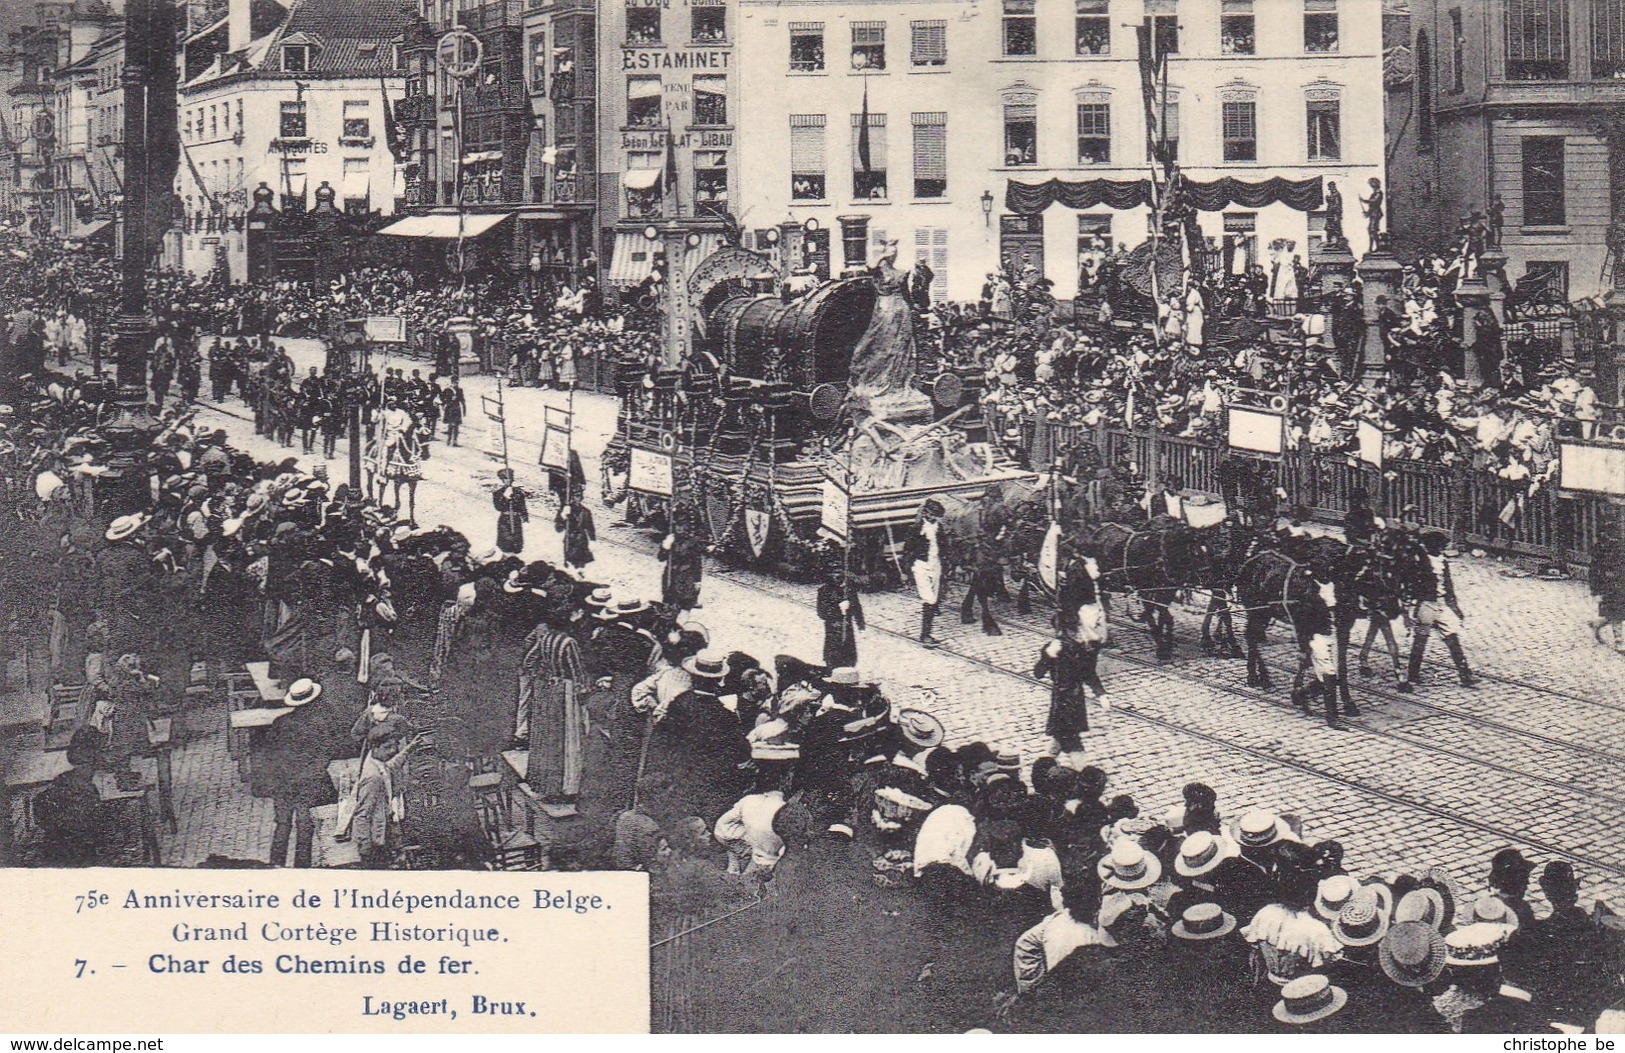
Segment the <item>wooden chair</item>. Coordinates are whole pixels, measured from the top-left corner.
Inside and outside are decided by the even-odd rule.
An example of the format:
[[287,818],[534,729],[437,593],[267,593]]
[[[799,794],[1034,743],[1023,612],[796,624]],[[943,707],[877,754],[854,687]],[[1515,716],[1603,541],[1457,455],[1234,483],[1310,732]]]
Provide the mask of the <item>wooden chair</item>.
[[85,685],[55,685],[50,690],[51,703],[50,716],[44,734],[44,749],[61,749],[67,746],[74,732],[93,715],[94,702],[86,697]]
[[543,871],[548,869],[546,846],[533,837],[521,831],[512,831],[493,847],[493,854],[489,868],[497,871]]
[[221,678],[226,690],[227,728],[227,747],[229,756],[238,760],[240,775],[246,771],[245,762],[247,752],[248,732],[244,729],[233,729],[230,725],[230,714],[261,704],[260,694],[251,675],[244,671],[225,673]]

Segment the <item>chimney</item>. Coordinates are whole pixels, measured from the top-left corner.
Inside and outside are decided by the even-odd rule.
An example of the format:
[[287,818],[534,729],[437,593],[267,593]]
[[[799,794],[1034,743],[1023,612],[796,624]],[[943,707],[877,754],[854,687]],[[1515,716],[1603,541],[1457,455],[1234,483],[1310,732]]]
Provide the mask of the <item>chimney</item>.
[[252,0],[228,0],[227,17],[227,52],[238,52],[248,47],[252,37]]

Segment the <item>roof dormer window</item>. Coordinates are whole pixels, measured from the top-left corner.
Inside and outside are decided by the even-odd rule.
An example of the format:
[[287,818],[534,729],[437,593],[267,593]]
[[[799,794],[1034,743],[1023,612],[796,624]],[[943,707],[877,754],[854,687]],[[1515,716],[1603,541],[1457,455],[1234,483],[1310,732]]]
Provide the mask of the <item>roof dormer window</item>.
[[286,72],[306,72],[310,69],[311,47],[307,44],[289,44],[282,47],[282,69]]

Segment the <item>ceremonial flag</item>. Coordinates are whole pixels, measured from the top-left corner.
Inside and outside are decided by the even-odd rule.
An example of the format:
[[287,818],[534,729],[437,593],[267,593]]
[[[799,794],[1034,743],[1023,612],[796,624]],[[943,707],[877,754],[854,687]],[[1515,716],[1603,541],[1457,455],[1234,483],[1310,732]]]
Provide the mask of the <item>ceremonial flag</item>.
[[666,152],[664,178],[666,183],[667,192],[676,195],[678,190],[678,166],[675,145],[675,138],[669,115],[668,116],[666,135]]
[[867,80],[865,76],[862,106],[857,145],[857,152],[859,163],[863,172],[867,174],[872,171],[871,162],[871,152],[869,128],[869,114],[867,84]]

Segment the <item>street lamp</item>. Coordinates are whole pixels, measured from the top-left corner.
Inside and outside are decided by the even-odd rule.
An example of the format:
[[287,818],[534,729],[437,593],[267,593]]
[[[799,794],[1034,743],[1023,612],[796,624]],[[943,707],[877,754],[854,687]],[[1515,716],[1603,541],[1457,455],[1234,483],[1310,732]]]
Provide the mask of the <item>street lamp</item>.
[[984,190],[980,198],[981,207],[984,215],[984,225],[990,225],[990,220],[994,205],[995,200],[991,191]]

